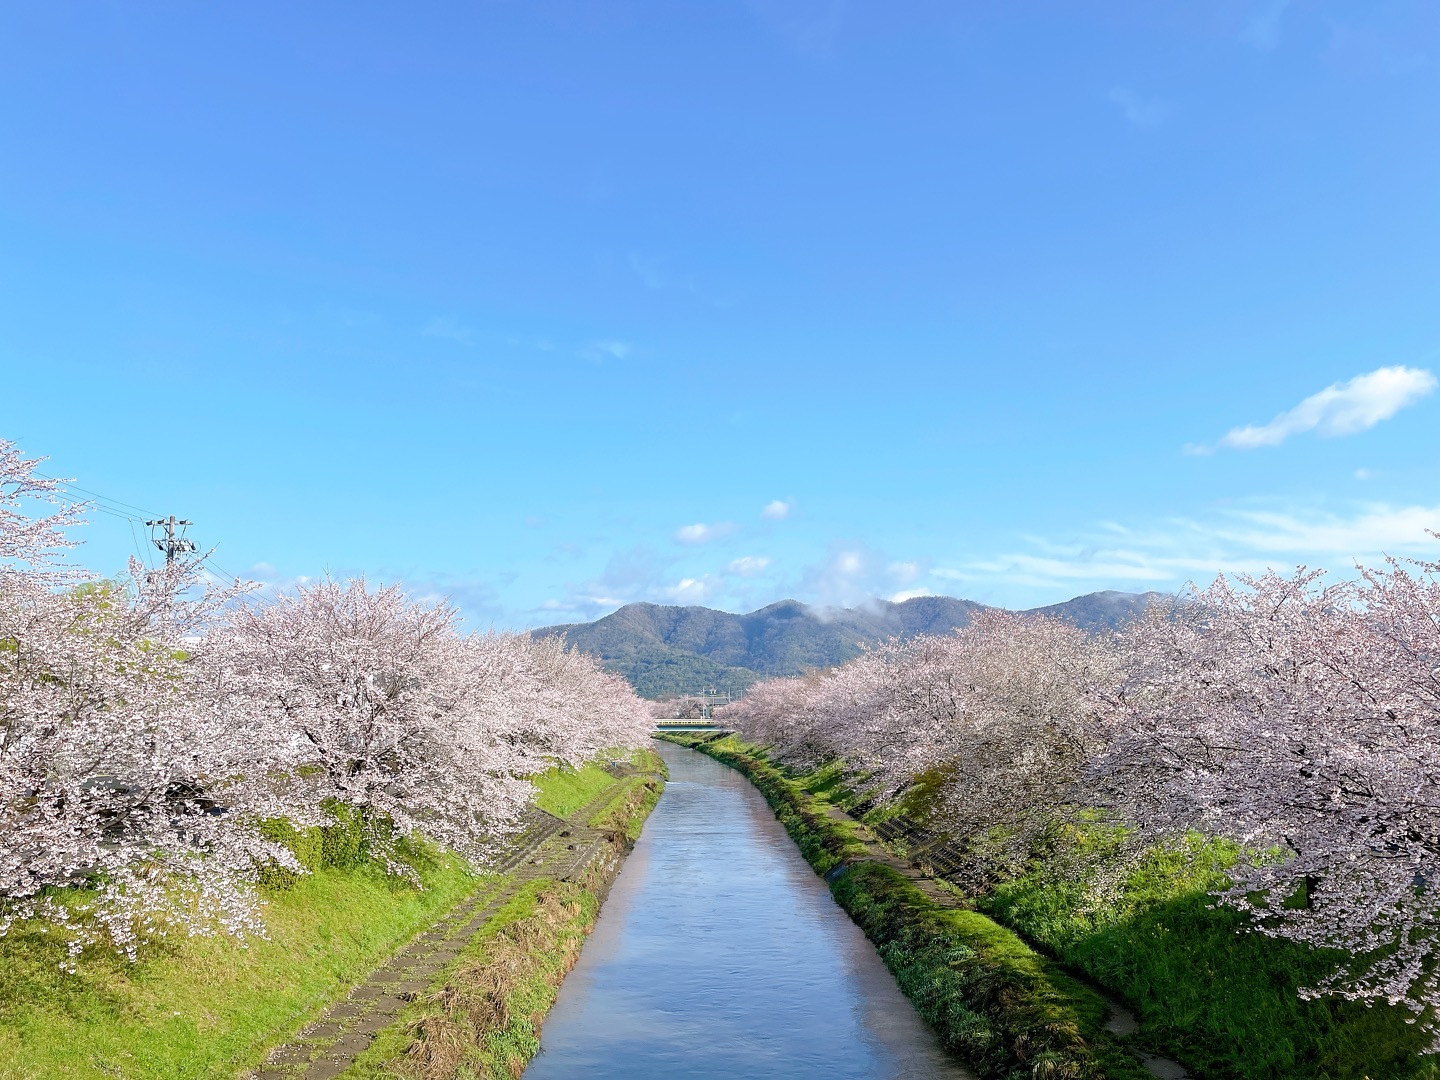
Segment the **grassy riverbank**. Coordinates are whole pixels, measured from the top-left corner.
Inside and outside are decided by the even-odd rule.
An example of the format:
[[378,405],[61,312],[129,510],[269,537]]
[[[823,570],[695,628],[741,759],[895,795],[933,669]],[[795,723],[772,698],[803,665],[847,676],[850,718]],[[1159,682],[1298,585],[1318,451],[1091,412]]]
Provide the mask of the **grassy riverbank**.
[[345,1080],[393,1080],[397,1076],[420,1080],[447,1080],[463,1068],[463,1075],[490,1080],[512,1080],[538,1051],[541,1026],[598,915],[606,874],[600,873],[579,884],[538,878],[503,907],[463,952],[444,980],[387,1028],[344,1075]]
[[[607,803],[589,815],[587,825],[609,833],[608,848],[578,882],[539,878],[525,886],[486,923],[437,983],[376,1037],[374,1044],[343,1074],[344,1080],[444,1080],[459,1075],[485,1080],[514,1080],[540,1048],[540,1029],[565,977],[577,961],[585,937],[592,930],[606,891],[662,792],[664,784],[648,774],[629,777]],[[642,751],[636,758],[641,767],[663,775],[665,766],[658,756]]]
[[[259,1063],[269,1046],[282,1042],[424,928],[477,888],[497,886],[501,878],[477,875],[456,857],[418,845],[409,848],[406,857],[422,881],[420,890],[391,875],[367,856],[357,828],[341,825],[327,830],[279,830],[312,870],[307,876],[277,875],[262,888],[267,936],[241,942],[228,938],[189,938],[145,949],[136,963],[97,951],[86,952],[68,972],[63,939],[49,927],[21,921],[0,939],[0,1078],[122,1077],[211,1080]],[[536,779],[543,807],[574,810],[614,784],[614,777],[595,764],[579,770],[556,769]],[[643,750],[643,767],[651,768],[659,758]],[[634,791],[640,778],[631,778],[619,792]],[[631,815],[649,811],[641,797]],[[620,827],[637,827],[627,818]]]
[[[1132,1005],[1143,1023],[1136,1043],[1181,1061],[1197,1076],[1212,1080],[1437,1080],[1436,1060],[1419,1054],[1425,1043],[1405,1009],[1328,1000],[1303,1002],[1296,990],[1323,975],[1334,956],[1244,931],[1244,919],[1232,910],[1213,907],[1207,892],[1219,884],[1235,853],[1232,847],[1196,836],[1177,849],[1152,851],[1101,904],[1043,859],[1026,875],[973,900],[974,911],[924,912],[904,892],[903,877],[874,864],[858,866],[831,885],[838,899],[880,947],[905,992],[928,1018],[949,1008],[944,999],[989,1001],[989,1011],[1015,1017],[1017,1031],[1054,1027],[1039,1004],[1048,1001],[1085,1038],[1105,1075],[1119,1075],[1131,1066],[1113,1056],[1113,1043],[1097,1031],[1105,1007],[1065,970],[1081,974]],[[766,795],[813,865],[823,872],[854,853],[853,826],[840,826],[827,842],[824,804],[847,801],[833,767],[806,776],[775,767],[760,750],[728,737],[700,748],[746,773]],[[955,1045],[987,1075],[1002,1075],[975,1055],[993,1043],[983,1036],[978,1046]],[[954,964],[941,956],[951,941],[962,941],[977,954]],[[1052,859],[1065,857],[1064,845],[1103,842],[1098,832],[1059,840]],[[991,994],[983,986],[991,972],[1023,992]],[[950,937],[951,917],[964,922],[968,939]],[[892,961],[893,941],[902,941],[903,962]],[[1044,979],[1016,977],[1038,965]],[[991,1021],[1001,1033],[1012,1029],[1004,1018]],[[944,989],[957,980],[977,985]]]

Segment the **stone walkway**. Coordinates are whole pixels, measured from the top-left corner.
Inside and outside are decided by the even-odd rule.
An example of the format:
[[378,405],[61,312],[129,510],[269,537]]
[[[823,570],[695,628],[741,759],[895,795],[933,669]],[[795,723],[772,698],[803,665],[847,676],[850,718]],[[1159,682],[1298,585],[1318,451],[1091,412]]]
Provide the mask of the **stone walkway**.
[[271,1051],[265,1065],[249,1074],[253,1080],[329,1080],[340,1075],[370,1046],[378,1032],[394,1023],[400,1011],[430,988],[501,906],[537,877],[572,879],[583,873],[608,843],[606,834],[586,823],[620,791],[626,777],[636,774],[633,768],[616,768],[617,780],[564,820],[534,808],[511,853],[495,867],[503,879],[483,884],[350,992],[297,1034],[295,1039]]

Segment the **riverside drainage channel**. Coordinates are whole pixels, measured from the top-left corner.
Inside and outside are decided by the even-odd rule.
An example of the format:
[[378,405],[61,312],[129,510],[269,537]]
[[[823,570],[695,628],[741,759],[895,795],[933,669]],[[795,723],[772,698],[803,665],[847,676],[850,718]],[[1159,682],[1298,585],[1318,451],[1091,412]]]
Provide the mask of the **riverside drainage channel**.
[[587,824],[593,816],[612,802],[629,778],[640,771],[624,765],[616,770],[618,780],[565,819],[534,809],[510,853],[495,868],[502,881],[481,886],[351,991],[347,998],[329,1007],[319,1018],[302,1029],[292,1041],[271,1051],[265,1064],[249,1074],[251,1080],[327,1080],[343,1074],[371,1044],[379,1032],[394,1023],[402,1009],[428,990],[495,913],[535,878],[578,879],[610,845],[606,833]]
[[701,753],[664,741],[654,746],[669,768],[669,783],[615,882],[575,968],[567,977],[543,1027],[540,1051],[523,1076],[525,1080],[715,1080],[975,1080],[950,1056],[898,988],[876,950],[832,898],[757,790],[743,775]]
[[[936,877],[954,869],[956,857],[938,837],[899,822],[887,822],[873,828],[832,805],[824,804],[824,813],[833,820],[850,823],[867,850],[865,856],[849,859],[826,876],[829,880],[844,867],[863,862],[878,862],[901,874],[932,902],[945,907],[959,907],[960,900],[936,882]],[[1121,1038],[1134,1034],[1140,1027],[1135,1014],[1112,994],[1072,971],[1071,977],[1083,983],[1107,1004],[1111,1013],[1104,1027]],[[1144,1051],[1132,1045],[1128,1048],[1147,1071],[1160,1080],[1196,1080],[1182,1065],[1170,1059]],[[737,777],[749,788],[749,783],[741,774],[707,756],[706,760]],[[886,845],[900,844],[911,858],[902,858]],[[676,766],[671,754],[661,752],[674,775]],[[777,822],[776,827],[788,842],[788,836]],[[544,1077],[562,1077],[563,1073],[546,1073]],[[676,748],[676,743],[660,743],[661,747]],[[700,754],[700,751],[685,749],[684,754]],[[912,1076],[908,1072],[894,1075]]]

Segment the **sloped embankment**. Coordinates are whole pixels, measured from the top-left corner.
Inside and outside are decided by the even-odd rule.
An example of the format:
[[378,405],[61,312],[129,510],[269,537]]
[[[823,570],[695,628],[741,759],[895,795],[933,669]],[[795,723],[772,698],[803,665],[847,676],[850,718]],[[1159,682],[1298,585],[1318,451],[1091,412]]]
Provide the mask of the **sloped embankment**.
[[[33,921],[14,924],[0,940],[0,1078],[125,1076],[207,1080],[257,1066],[265,1076],[338,1075],[380,1034],[400,1056],[413,1040],[404,1028],[476,953],[481,942],[529,916],[535,906],[565,911],[571,927],[551,926],[558,939],[592,921],[604,888],[594,871],[613,868],[659,796],[662,761],[642,750],[631,765],[609,770],[598,763],[538,777],[540,826],[520,837],[499,872],[476,874],[459,859],[419,843],[402,849],[422,888],[390,874],[366,852],[365,831],[352,815],[326,830],[287,831],[285,837],[313,872],[299,877],[278,873],[264,888],[267,935],[242,942],[223,936],[182,939],[147,948],[133,964],[102,950],[68,958],[64,937]],[[521,927],[517,939],[545,954],[542,937]],[[520,1003],[506,1007],[515,1018],[530,1018],[536,1010]]]
[[546,792],[540,805],[568,811],[564,818],[544,813],[521,840],[496,881],[388,961],[301,1031],[292,1042],[273,1050],[257,1078],[411,1077],[417,1080],[463,1075],[499,1079],[518,1076],[539,1046],[539,1028],[597,915],[604,895],[663,787],[663,762],[642,750],[642,769],[619,767],[618,777],[598,791],[584,784],[566,792],[563,783]]

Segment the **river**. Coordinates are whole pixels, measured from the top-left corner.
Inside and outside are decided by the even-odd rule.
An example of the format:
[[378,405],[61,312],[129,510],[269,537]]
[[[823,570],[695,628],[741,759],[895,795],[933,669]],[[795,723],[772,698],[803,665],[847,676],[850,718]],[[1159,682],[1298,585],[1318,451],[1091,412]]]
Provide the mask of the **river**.
[[875,950],[834,901],[824,883],[808,866],[759,793],[740,774],[695,751],[660,742],[671,780],[616,881],[574,971],[569,975],[543,1028],[542,1049],[524,1075],[527,1080],[619,1080],[729,1078],[903,1080],[973,1080],[973,1076],[953,1061],[899,991]]

